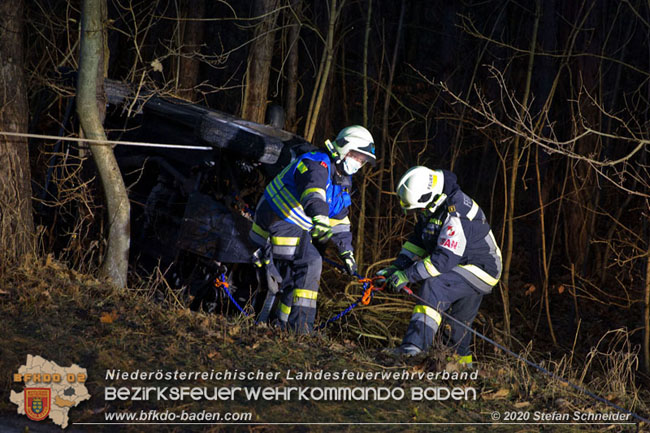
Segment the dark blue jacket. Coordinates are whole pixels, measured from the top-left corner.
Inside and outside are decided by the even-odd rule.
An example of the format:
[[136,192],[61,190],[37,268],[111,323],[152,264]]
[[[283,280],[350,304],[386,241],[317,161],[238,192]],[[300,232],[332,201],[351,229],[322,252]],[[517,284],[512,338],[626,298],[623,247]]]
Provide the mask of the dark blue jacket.
[[456,272],[482,293],[489,293],[497,283],[502,271],[501,253],[492,233],[484,213],[477,203],[461,190],[457,183],[456,175],[443,169],[444,179],[443,194],[435,200],[420,214],[414,231],[402,248],[395,265],[402,269],[406,269],[407,276],[412,283],[448,272]]
[[332,239],[340,251],[352,251],[352,236],[350,230],[350,222],[348,215],[351,202],[349,191],[351,184],[351,177],[339,174],[328,153],[319,151],[302,154],[290,164],[269,183],[265,190],[264,198],[278,216],[289,223],[295,224],[305,230],[309,230],[313,227],[312,220],[313,216],[321,215],[329,217],[333,235]]

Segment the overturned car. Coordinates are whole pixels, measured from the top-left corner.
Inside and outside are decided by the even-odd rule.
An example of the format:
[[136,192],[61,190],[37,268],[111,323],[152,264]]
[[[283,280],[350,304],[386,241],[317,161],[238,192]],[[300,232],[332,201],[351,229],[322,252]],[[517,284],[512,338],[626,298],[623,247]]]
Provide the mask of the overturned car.
[[258,311],[262,307],[263,275],[251,264],[254,248],[248,238],[256,203],[268,181],[298,154],[315,149],[301,137],[278,128],[282,122],[282,112],[275,107],[270,122],[278,126],[257,124],[181,100],[154,96],[139,98],[136,116],[126,116],[125,104],[133,102],[129,88],[122,83],[107,81],[106,89],[109,103],[109,114],[106,121],[107,128],[117,131],[111,138],[116,139],[179,145],[173,148],[117,146],[115,153],[129,191],[131,206],[132,243],[131,254],[133,264],[148,273],[158,265],[169,282],[177,288],[186,288],[192,310],[231,312],[232,307],[250,305]]

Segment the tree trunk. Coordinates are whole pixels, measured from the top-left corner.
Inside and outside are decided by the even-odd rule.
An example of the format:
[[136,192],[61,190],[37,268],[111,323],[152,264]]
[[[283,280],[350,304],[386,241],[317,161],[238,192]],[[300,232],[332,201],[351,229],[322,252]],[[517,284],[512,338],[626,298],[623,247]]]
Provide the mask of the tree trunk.
[[[520,137],[516,136],[514,140],[512,156],[512,164],[509,181],[508,199],[507,208],[507,237],[503,267],[502,284],[502,296],[504,312],[504,332],[508,344],[510,340],[510,315],[509,288],[510,266],[514,249],[514,229],[515,201],[517,181],[517,174],[520,161],[520,146],[519,148]],[[525,110],[528,105],[528,100],[530,93],[534,62],[535,58],[535,51],[539,26],[541,3],[537,0],[536,3],[536,12],[534,24],[532,32],[525,86],[523,99],[521,103],[521,108],[520,117],[524,118]]]
[[[0,136],[0,248],[4,254],[4,258],[11,260],[16,259],[33,250],[33,235],[34,231],[31,198],[31,178],[29,164],[28,143],[26,138]],[[14,2],[5,1],[0,3],[0,131],[28,133],[28,104],[24,71],[23,16],[24,4],[22,0]]]
[[543,273],[542,288],[542,293],[544,297],[544,301],[547,320],[551,338],[556,345],[557,341],[552,322],[549,300],[550,261],[552,256],[547,256],[547,247],[546,249],[547,240],[545,220],[545,203],[543,199],[542,178],[539,159],[539,147],[535,147],[535,163],[537,187],[539,208],[540,228],[540,237],[542,269]]
[[[570,262],[574,263],[579,274],[587,274],[589,263],[588,258],[598,197],[597,193],[599,186],[596,172],[591,165],[580,162],[572,166],[570,183],[571,189],[567,196],[574,204],[565,208],[566,251]],[[600,125],[601,121],[599,108],[595,107],[587,98],[579,98],[585,90],[588,94],[596,95],[599,83],[599,59],[587,57],[577,58],[576,69],[573,73],[577,79],[571,85],[572,98],[577,99],[581,111],[572,113],[578,124]],[[583,155],[593,155],[599,159],[602,152],[602,143],[598,137],[588,136],[577,141],[575,147],[576,152]],[[584,29],[591,28],[595,25],[600,25],[600,13],[603,9],[594,2],[584,13]],[[602,52],[601,32],[596,32],[585,44],[591,52]],[[604,85],[611,86],[609,79]]]
[[329,78],[329,74],[332,64],[334,53],[334,44],[335,28],[339,13],[343,6],[344,0],[342,0],[340,7],[337,8],[337,0],[331,0],[327,38],[322,57],[314,88],[311,99],[305,126],[305,132],[304,136],[310,143],[313,139],[323,99]]
[[199,81],[200,62],[196,56],[203,41],[204,27],[204,21],[192,20],[204,18],[205,12],[205,0],[189,0],[186,5],[186,11],[183,15],[188,21],[183,21],[184,27],[179,68],[178,71],[178,95],[183,98],[193,101],[197,101],[197,94],[195,88]]
[[254,11],[255,17],[260,17],[260,21],[255,28],[253,41],[251,42],[248,60],[245,89],[242,108],[242,118],[264,124],[267,101],[268,86],[275,34],[275,25],[278,13],[274,12],[278,6],[278,0],[256,0]]
[[289,30],[289,50],[287,62],[287,81],[286,118],[286,129],[292,132],[297,132],[297,101],[298,79],[299,43],[300,23],[299,21],[301,6],[300,0],[291,0],[291,7],[294,15],[290,16],[290,20],[294,21]]
[[363,115],[363,126],[367,128],[369,123],[368,108],[368,75],[369,39],[371,28],[372,4],[372,0],[368,0],[368,7],[366,19],[366,23],[364,36],[363,55],[363,71],[362,75],[363,85],[363,95],[362,99]]
[[[357,237],[355,250],[359,269],[363,269],[364,263],[364,242],[365,236],[366,214],[367,184],[368,185],[367,173],[363,173],[359,186],[358,186],[360,198],[360,209],[357,224]],[[368,52],[369,38],[371,27],[372,5],[372,0],[368,0],[368,7],[366,19],[366,25],[364,38],[363,59],[363,71],[362,75],[363,85],[363,126],[368,129],[368,77],[367,73],[368,59]]]
[[[375,204],[373,235],[371,246],[373,253],[372,262],[378,261],[382,252],[379,247],[379,234],[380,230],[379,223],[382,210],[381,202],[382,188],[386,163],[387,148],[390,139],[388,131],[389,111],[390,103],[392,99],[392,87],[399,49],[406,7],[406,2],[402,2],[396,33],[395,44],[392,59],[390,66],[388,80],[386,87],[386,94],[384,102],[382,121],[382,139],[381,144],[378,148],[378,153],[377,158],[379,163],[378,168],[378,179],[377,183],[378,187],[376,195]],[[392,171],[394,161],[390,161],[390,168]]]
[[[79,70],[77,89],[77,112],[85,137],[92,139],[107,140],[102,121],[105,104],[105,97],[103,85],[104,63],[104,27],[103,14],[106,10],[105,0],[84,0],[82,7]],[[109,229],[107,250],[100,272],[109,278],[119,287],[125,287],[127,282],[128,260],[130,237],[130,206],[122,176],[110,146],[102,144],[89,144],[96,165],[105,195],[108,211]]]
[[[645,281],[645,288],[643,320],[643,366],[646,373],[650,374],[650,246],[648,246],[648,253],[646,256]],[[650,245],[650,239],[648,239],[648,245]]]

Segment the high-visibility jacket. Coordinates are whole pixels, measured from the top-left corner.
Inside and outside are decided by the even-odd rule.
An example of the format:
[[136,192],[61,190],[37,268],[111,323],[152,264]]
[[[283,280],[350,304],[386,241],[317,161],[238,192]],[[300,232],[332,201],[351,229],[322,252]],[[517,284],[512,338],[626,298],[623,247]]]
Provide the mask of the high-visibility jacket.
[[333,239],[339,251],[352,251],[352,238],[348,214],[351,201],[349,190],[351,183],[350,176],[340,175],[333,165],[333,161],[327,153],[318,151],[303,154],[297,158],[277,175],[267,186],[264,193],[265,200],[279,217],[308,231],[313,227],[312,218],[317,215],[329,216],[333,234]]
[[400,269],[406,269],[406,274],[410,281],[414,282],[433,277],[449,272],[455,272],[482,293],[490,293],[500,277],[502,269],[501,253],[489,226],[484,213],[477,203],[462,191],[456,182],[456,175],[444,169],[444,187],[443,194],[431,203],[419,216],[414,232],[404,244],[395,263]]

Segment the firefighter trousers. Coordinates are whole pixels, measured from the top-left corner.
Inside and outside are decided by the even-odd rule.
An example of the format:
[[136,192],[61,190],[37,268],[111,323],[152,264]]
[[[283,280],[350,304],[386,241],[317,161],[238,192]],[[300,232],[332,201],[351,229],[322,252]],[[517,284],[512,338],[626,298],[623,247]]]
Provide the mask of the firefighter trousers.
[[[419,302],[415,305],[409,326],[403,340],[403,344],[412,344],[424,350],[429,349],[433,344],[434,339],[442,320],[439,310],[448,312],[452,317],[470,327],[479,309],[483,296],[457,273],[449,272],[433,278],[426,279],[421,288],[419,296],[425,300],[426,304]],[[453,321],[449,321],[451,328],[450,339],[458,355],[462,358],[470,357],[471,333]]]
[[317,300],[320,277],[322,269],[322,258],[316,247],[312,244],[309,232],[292,223],[280,219],[269,205],[262,199],[256,211],[255,222],[250,234],[251,240],[260,246],[265,242],[270,242],[272,247],[274,262],[282,278],[280,289],[280,299],[276,313],[282,327],[290,329],[300,333],[308,333],[312,332],[317,309]]

